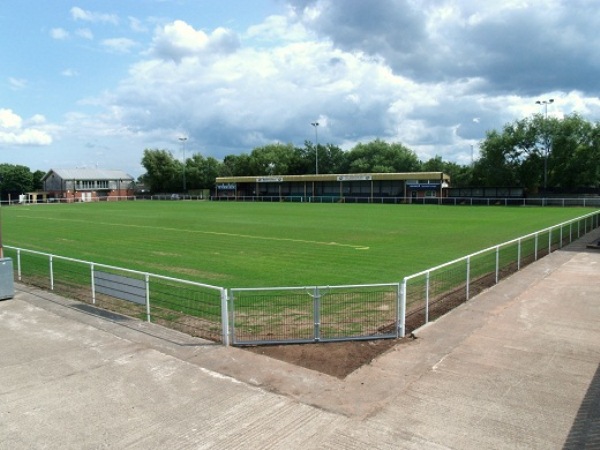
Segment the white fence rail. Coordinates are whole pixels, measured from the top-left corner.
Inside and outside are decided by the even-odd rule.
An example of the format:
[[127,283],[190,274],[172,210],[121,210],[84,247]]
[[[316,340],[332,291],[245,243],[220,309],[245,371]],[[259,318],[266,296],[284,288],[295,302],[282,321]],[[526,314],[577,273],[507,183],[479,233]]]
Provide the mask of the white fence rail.
[[[499,282],[499,280],[519,270],[525,265],[535,261],[568,244],[600,226],[600,210],[580,217],[503,243],[406,277],[402,281],[402,302],[406,304],[407,312],[405,319],[411,323],[408,328],[413,329],[438,317],[459,304],[468,300],[484,289]],[[403,324],[399,328],[406,328]]]
[[17,261],[13,264],[16,280],[128,316],[154,322],[191,334],[223,343],[238,345],[274,343],[317,342],[404,337],[407,333],[436,318],[526,265],[579,238],[600,226],[600,210],[574,219],[503,243],[406,277],[399,283],[335,286],[244,288],[226,289],[222,287],[49,254],[5,245],[5,256]]
[[15,259],[15,277],[18,281],[52,291],[62,295],[112,311],[129,316],[166,325],[190,334],[229,344],[227,301],[227,290],[221,287],[144,272],[9,246],[4,246],[6,256]]

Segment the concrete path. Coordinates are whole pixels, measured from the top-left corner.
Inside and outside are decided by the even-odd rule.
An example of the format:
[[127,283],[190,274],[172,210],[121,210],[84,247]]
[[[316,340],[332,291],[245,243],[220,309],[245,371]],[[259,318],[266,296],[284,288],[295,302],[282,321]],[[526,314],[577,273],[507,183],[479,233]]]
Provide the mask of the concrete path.
[[0,449],[164,448],[275,449],[521,449],[600,448],[600,250],[586,249],[586,244],[600,238],[599,229],[572,245],[538,261],[435,322],[419,330],[411,344],[400,345],[342,380],[234,348],[227,348],[156,326],[94,309],[20,284],[14,299],[0,302]]

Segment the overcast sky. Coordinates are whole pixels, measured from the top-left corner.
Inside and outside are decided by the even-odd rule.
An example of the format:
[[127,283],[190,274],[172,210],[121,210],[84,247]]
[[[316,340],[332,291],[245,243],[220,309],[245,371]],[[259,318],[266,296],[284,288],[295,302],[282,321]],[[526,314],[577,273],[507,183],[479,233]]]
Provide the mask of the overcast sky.
[[[600,121],[600,7],[598,0],[206,0],[84,0],[77,2],[58,0],[8,0],[0,4],[0,162],[25,165],[33,170],[84,167],[124,170],[137,177],[145,171],[140,164],[144,148],[168,149],[178,158],[196,153],[221,159],[224,155],[246,153],[258,146],[279,142],[303,146],[305,140],[316,141],[314,122],[319,121],[318,141],[346,148],[377,138],[405,144],[425,160],[438,155],[449,161],[467,165],[488,130],[546,110],[535,101],[555,99],[547,108],[548,115],[559,117],[576,111],[589,121]],[[179,137],[188,137],[184,149]]]

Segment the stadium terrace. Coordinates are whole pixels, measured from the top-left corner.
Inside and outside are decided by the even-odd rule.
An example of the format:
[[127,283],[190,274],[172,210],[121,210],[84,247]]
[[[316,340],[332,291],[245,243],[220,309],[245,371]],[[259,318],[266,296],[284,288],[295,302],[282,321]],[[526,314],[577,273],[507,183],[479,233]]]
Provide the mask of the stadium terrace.
[[216,199],[241,200],[253,198],[304,201],[310,201],[314,198],[327,198],[333,201],[344,201],[349,199],[366,200],[377,198],[412,199],[428,197],[446,197],[450,182],[450,176],[441,172],[413,172],[409,173],[380,173],[346,174],[290,175],[276,175],[220,177],[216,178]]

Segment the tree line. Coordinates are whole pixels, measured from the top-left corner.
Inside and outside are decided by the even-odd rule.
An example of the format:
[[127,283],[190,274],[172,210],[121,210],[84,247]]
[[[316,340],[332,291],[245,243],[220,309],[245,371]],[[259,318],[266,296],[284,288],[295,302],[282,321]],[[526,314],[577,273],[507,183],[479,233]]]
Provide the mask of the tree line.
[[147,173],[140,178],[153,192],[180,192],[183,187],[182,181],[185,176],[186,190],[214,188],[216,176],[301,175],[319,173],[374,173],[440,171],[450,175],[452,187],[511,187],[522,188],[530,195],[545,193],[567,193],[600,192],[600,123],[591,123],[575,113],[558,120],[538,114],[505,125],[502,130],[489,130],[479,146],[479,158],[471,164],[461,165],[443,160],[439,155],[422,162],[413,150],[399,143],[389,143],[379,139],[357,145],[347,152],[332,144],[316,145],[307,140],[302,148],[289,144],[269,144],[238,155],[227,155],[222,161],[196,154],[181,162],[168,150],[146,149],[142,161]]
[[[592,123],[575,114],[559,119],[537,114],[505,125],[502,130],[489,130],[479,146],[479,157],[473,164],[461,165],[443,160],[440,155],[422,162],[413,150],[399,143],[389,143],[379,139],[366,143],[360,143],[346,152],[334,144],[314,144],[307,140],[302,148],[289,144],[270,144],[253,149],[250,153],[225,156],[222,161],[196,153],[180,162],[169,150],[147,149],[143,152],[142,164],[147,172],[138,179],[154,193],[167,193],[214,188],[216,176],[304,175],[308,174],[355,173],[426,172],[444,172],[451,176],[451,187],[516,187],[525,189],[528,194],[553,193],[600,193],[600,122]],[[43,189],[41,180],[45,173],[39,170],[34,172],[22,165],[0,164],[0,199],[17,198],[19,194]]]
[[253,149],[249,154],[229,155],[219,161],[212,157],[205,157],[200,154],[195,154],[183,162],[179,160],[168,150],[152,149],[144,150],[142,163],[147,172],[139,179],[155,193],[181,192],[185,182],[186,190],[205,189],[214,189],[216,176],[303,175],[308,174],[363,173],[379,173],[437,171],[448,173],[451,177],[460,179],[468,176],[470,168],[444,161],[438,156],[426,162],[421,162],[414,151],[399,143],[388,143],[379,139],[366,143],[360,143],[347,152],[332,144],[322,144],[316,145],[309,141],[305,142],[304,147],[296,147],[291,144],[270,144]]
[[472,186],[521,187],[533,194],[547,191],[552,193],[589,192],[600,193],[600,122],[590,123],[577,114],[573,114],[560,119],[537,115],[505,125],[502,131],[488,131],[481,145],[481,157],[474,166],[471,181]]
[[32,172],[29,167],[21,165],[14,165],[4,163],[0,165],[0,199],[6,199],[10,198],[15,199],[21,194],[38,190],[42,190],[42,179],[45,174],[45,172],[39,170]]

